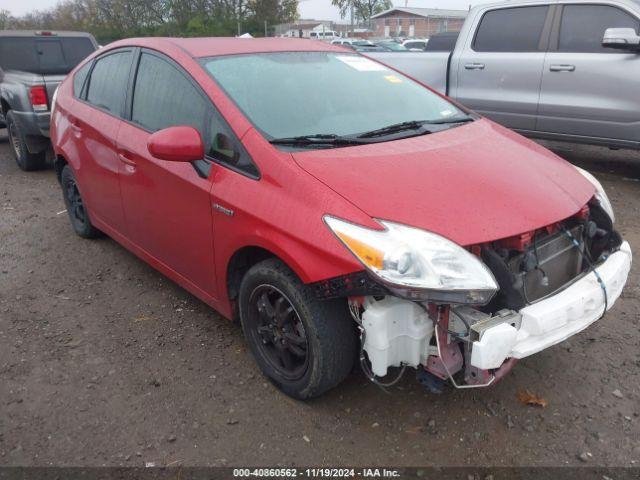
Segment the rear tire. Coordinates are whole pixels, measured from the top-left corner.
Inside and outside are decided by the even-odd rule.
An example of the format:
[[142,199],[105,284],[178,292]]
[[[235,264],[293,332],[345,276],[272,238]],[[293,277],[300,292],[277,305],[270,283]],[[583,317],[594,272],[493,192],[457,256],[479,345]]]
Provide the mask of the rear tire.
[[286,394],[298,399],[306,399],[318,396],[340,383],[351,371],[357,347],[357,338],[354,325],[349,316],[346,302],[339,300],[319,300],[309,288],[285,265],[277,259],[267,259],[255,265],[247,272],[242,281],[239,294],[240,318],[245,337],[257,363],[264,375]]
[[6,124],[12,153],[17,164],[22,171],[31,171],[43,169],[46,164],[46,152],[42,152],[35,154],[29,152],[25,141],[24,136],[15,120],[14,114],[10,109],[5,116]]
[[60,184],[62,188],[64,201],[71,224],[76,234],[83,238],[93,239],[102,236],[102,232],[93,226],[90,220],[89,213],[82,199],[76,180],[70,167],[66,165],[62,168]]

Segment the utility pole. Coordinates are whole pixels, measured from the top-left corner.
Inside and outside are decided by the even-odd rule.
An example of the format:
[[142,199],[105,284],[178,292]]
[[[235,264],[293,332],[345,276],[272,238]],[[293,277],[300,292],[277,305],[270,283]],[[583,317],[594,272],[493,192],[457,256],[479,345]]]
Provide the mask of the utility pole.
[[264,24],[264,36],[267,37],[268,35],[267,22],[265,19]]

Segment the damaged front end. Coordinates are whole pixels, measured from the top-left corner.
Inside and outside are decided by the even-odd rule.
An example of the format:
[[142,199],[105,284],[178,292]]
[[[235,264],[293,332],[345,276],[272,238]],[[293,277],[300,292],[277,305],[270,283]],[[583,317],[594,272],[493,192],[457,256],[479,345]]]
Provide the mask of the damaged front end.
[[[385,381],[390,367],[412,367],[418,369],[418,379],[432,391],[437,391],[441,382],[449,380],[457,388],[487,387],[496,382],[512,368],[516,361],[556,344],[579,332],[603,316],[621,294],[631,266],[631,250],[613,227],[613,215],[597,197],[571,218],[513,237],[474,246],[465,249],[473,261],[443,242],[435,249],[423,248],[419,241],[434,241],[413,232],[400,232],[409,240],[404,243],[389,241],[383,237],[400,227],[388,222],[381,222],[385,230],[366,236],[359,227],[330,219],[327,223],[341,240],[367,267],[366,272],[317,283],[317,293],[323,297],[347,297],[351,313],[361,332],[361,361],[365,374],[375,383],[385,387],[396,382]],[[438,284],[433,283],[433,276],[438,276]]]

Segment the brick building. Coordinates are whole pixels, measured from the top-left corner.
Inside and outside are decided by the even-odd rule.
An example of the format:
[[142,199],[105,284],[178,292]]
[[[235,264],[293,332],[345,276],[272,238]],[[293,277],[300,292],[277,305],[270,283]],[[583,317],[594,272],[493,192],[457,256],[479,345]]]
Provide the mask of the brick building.
[[372,17],[372,27],[377,37],[392,37],[399,36],[408,37],[427,38],[436,33],[456,31],[460,30],[468,12],[464,10],[452,10],[425,8],[396,7],[378,14]]

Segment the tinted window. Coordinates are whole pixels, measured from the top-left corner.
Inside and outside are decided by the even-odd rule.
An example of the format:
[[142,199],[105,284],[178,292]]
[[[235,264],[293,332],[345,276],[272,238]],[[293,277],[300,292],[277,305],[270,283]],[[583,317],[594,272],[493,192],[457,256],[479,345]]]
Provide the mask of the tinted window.
[[453,33],[444,33],[433,35],[430,39],[425,48],[426,51],[444,51],[449,52],[453,51],[457,41],[458,36],[458,32]]
[[244,150],[223,120],[211,105],[209,100],[205,98],[182,72],[166,61],[154,55],[142,53],[134,89],[132,112],[132,121],[151,131],[156,131],[172,126],[192,126],[200,132],[205,146],[206,155],[218,161],[257,176],[257,170]]
[[192,126],[203,133],[206,120],[207,108],[207,103],[188,79],[177,69],[166,61],[154,55],[143,53],[140,60],[133,96],[132,121],[151,131],[155,131],[172,126]]
[[80,97],[82,92],[82,88],[84,84],[91,66],[91,62],[89,62],[81,68],[74,74],[73,83],[73,93],[75,97]]
[[559,41],[559,51],[568,52],[619,53],[619,50],[602,47],[602,39],[607,28],[633,28],[637,33],[639,25],[639,21],[625,12],[617,8],[603,5],[566,5],[563,9]]
[[87,101],[116,115],[121,115],[127,87],[132,56],[130,51],[118,52],[99,58],[96,62],[90,77],[87,93]]
[[87,37],[0,37],[0,66],[7,70],[18,70],[42,74],[65,74],[72,70],[78,63],[95,50],[92,42]]
[[488,12],[483,16],[474,41],[473,47],[475,51],[484,52],[532,52],[537,51],[548,8],[547,6],[536,6],[534,7],[526,7],[501,9]]

